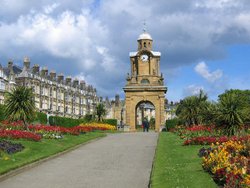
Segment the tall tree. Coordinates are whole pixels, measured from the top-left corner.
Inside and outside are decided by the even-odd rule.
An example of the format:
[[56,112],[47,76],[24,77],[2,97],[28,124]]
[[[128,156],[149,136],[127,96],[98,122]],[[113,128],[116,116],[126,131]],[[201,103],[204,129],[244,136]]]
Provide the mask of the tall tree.
[[250,103],[250,94],[249,90],[244,91],[238,90],[229,90],[219,96],[218,110],[217,115],[217,125],[223,127],[226,132],[226,134],[230,135],[234,135],[239,131],[241,127],[249,121]]
[[35,115],[35,102],[34,102],[32,89],[22,86],[17,86],[16,88],[12,89],[12,91],[6,93],[5,102],[5,115],[9,121],[16,121],[20,120],[22,121],[24,125],[26,130],[28,130],[28,123],[32,120]]
[[96,114],[98,118],[98,121],[102,121],[101,120],[104,115],[105,117],[106,111],[105,107],[103,103],[99,103],[98,105],[97,103],[96,110]]
[[245,125],[246,124],[250,124],[250,90],[244,90],[233,89],[229,90],[226,90],[224,94],[219,95],[219,100],[220,100],[227,95],[230,94],[234,95],[234,96],[238,102],[238,109],[241,113],[242,115],[242,119]]
[[177,116],[185,122],[188,126],[196,124],[201,124],[205,122],[206,118],[206,114],[204,114],[204,110],[205,112],[208,108],[208,105],[207,96],[201,89],[200,92],[198,95],[192,96],[187,97],[181,101],[177,108],[176,113]]

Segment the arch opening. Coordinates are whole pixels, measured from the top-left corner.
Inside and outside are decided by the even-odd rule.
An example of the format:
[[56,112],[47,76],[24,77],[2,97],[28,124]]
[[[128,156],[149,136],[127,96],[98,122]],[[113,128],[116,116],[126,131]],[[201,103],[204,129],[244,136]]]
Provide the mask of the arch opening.
[[156,115],[155,106],[152,102],[148,101],[142,101],[138,103],[135,108],[135,122],[136,128],[137,130],[141,130],[143,129],[142,124],[143,119],[146,118],[149,123],[149,129],[155,129],[155,119]]

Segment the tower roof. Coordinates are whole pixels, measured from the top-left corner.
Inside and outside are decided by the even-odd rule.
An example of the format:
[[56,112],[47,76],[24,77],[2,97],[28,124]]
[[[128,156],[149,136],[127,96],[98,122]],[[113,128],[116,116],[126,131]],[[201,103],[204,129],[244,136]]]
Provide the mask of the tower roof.
[[138,40],[149,39],[147,40],[152,40],[152,38],[150,34],[145,31],[143,33],[139,35]]

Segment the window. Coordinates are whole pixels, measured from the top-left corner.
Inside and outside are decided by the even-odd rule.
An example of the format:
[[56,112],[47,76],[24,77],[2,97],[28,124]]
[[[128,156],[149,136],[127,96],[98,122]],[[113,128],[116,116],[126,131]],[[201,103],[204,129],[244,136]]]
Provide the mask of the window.
[[4,81],[1,81],[0,84],[0,88],[1,90],[5,90],[5,85]]
[[141,84],[150,84],[149,80],[147,79],[142,79],[141,82]]
[[146,48],[146,42],[144,42],[144,48]]

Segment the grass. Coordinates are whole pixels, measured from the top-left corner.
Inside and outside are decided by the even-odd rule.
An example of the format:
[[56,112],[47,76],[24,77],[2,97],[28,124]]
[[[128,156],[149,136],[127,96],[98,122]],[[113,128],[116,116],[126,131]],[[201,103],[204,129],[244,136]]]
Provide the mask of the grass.
[[185,188],[199,188],[203,187],[210,188],[216,188],[217,186],[212,179],[209,174],[205,172],[202,168],[201,163],[201,158],[199,158],[197,154],[201,146],[182,146],[183,141],[176,135],[172,133],[166,132],[162,132],[159,136],[159,141],[157,147],[153,170],[151,178],[151,182],[152,188]]
[[91,133],[87,133],[79,136],[65,135],[63,139],[43,139],[39,142],[21,140],[13,141],[12,139],[12,142],[20,143],[25,146],[24,150],[15,154],[11,156],[9,160],[0,160],[0,174],[3,174],[9,172],[9,171],[31,163],[37,161],[41,159],[46,158],[55,154],[63,151],[88,141],[96,138],[105,136],[107,134],[99,132],[98,132],[95,132]]

